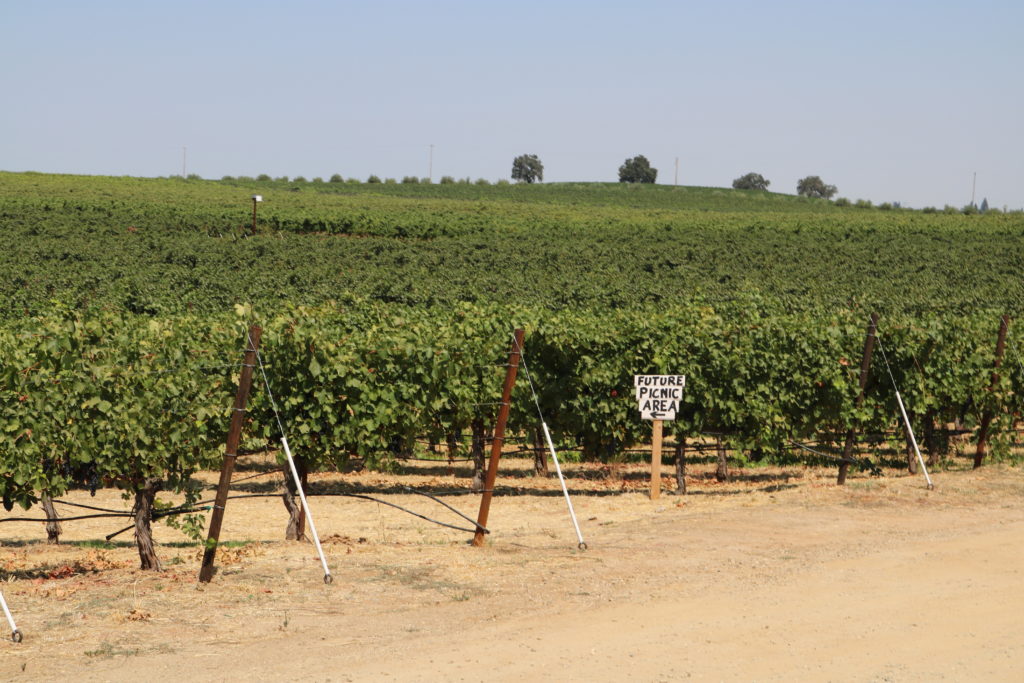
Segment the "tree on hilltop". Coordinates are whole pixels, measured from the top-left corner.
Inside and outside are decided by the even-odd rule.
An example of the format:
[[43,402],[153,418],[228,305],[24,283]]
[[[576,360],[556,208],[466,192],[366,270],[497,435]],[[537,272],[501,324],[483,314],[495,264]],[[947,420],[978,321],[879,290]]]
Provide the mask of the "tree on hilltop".
[[619,182],[632,183],[654,183],[657,176],[657,169],[651,167],[650,163],[643,155],[639,155],[631,159],[627,159],[619,168]]
[[837,193],[837,186],[825,184],[819,176],[808,176],[798,181],[797,188],[798,195],[816,198],[822,198],[829,199]]
[[543,164],[536,154],[524,154],[514,158],[511,176],[513,180],[530,184],[536,182],[543,181]]
[[764,178],[761,174],[750,172],[733,181],[732,186],[734,189],[749,190],[766,190],[770,184],[770,181]]

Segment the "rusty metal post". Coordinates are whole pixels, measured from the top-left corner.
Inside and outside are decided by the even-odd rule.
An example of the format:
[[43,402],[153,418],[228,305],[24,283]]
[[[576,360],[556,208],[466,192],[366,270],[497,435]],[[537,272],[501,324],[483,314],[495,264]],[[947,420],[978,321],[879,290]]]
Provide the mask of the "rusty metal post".
[[[996,344],[994,368],[990,380],[989,392],[994,392],[1000,380],[999,372],[1005,348],[1005,343],[1010,319],[1008,315],[1003,315],[1001,321]],[[989,427],[994,416],[991,410],[987,410],[982,415],[977,446],[973,464],[974,469],[980,468],[986,455]]]
[[246,349],[227,439],[226,449],[214,505],[199,578],[200,582],[206,583],[211,580],[214,572],[214,562],[230,484],[233,472],[252,381],[252,376],[262,331],[259,326],[251,326],[248,332]]
[[522,351],[524,335],[524,329],[516,329],[514,333],[514,341],[510,351],[506,375],[502,391],[502,397],[493,437],[490,459],[485,481],[477,523],[477,527],[472,544],[476,547],[483,547],[487,521],[501,453],[504,439],[504,433],[510,408],[511,394],[515,381]]
[[[873,350],[876,337],[878,317],[877,313],[872,313],[866,335],[859,378],[859,391],[856,401],[856,408],[860,409],[863,404]],[[848,471],[856,434],[856,428],[851,426],[846,436],[843,454],[843,460],[839,466],[837,485],[844,485]]]

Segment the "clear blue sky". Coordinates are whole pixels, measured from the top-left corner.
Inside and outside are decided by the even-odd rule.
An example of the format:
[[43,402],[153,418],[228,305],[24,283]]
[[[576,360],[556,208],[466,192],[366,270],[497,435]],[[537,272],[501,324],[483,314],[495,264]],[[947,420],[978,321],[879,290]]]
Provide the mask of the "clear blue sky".
[[985,196],[994,207],[1024,208],[1024,2],[1009,0],[890,2],[688,2],[462,1],[376,2],[52,1],[4,0],[0,5],[0,83],[0,170],[158,176],[182,173],[182,148],[187,146],[187,172],[210,178],[233,175],[384,177],[427,176],[430,144],[434,146],[433,176],[508,178],[514,156],[532,152],[542,157],[547,181],[614,181],[625,158],[644,153],[659,170],[658,182],[672,184],[677,156],[680,185],[727,186],[746,171],[761,172],[776,191],[794,192],[797,179],[813,173],[838,186],[840,196],[919,206],[969,203],[975,171],[978,203]]

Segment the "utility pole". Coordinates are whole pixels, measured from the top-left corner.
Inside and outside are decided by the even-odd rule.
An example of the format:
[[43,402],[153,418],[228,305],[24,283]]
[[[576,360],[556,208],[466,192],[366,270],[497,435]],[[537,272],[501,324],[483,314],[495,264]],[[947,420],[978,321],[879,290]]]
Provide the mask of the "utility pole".
[[678,187],[678,177],[679,163],[679,159],[677,156],[675,159],[675,170],[674,185]]
[[975,204],[976,180],[977,172],[976,174],[976,170],[973,175],[972,190],[971,206],[973,207]]

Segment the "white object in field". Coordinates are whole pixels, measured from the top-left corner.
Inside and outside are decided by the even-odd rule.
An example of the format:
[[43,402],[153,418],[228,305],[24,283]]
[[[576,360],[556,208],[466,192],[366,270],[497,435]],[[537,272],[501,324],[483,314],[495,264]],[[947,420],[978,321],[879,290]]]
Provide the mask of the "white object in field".
[[581,549],[586,549],[587,545],[583,539],[569,494],[565,482],[546,422],[542,421],[542,425],[545,437],[550,453],[555,464],[556,469],[575,530],[578,540],[578,547]]
[[918,445],[911,426],[899,391],[897,389],[896,396],[901,413],[914,450],[925,477],[929,489],[933,489],[934,486],[928,472],[924,461],[919,450]]
[[12,632],[12,639],[16,642],[21,642],[21,632],[17,627],[12,614],[11,613],[4,598],[2,591],[0,591],[0,606],[1,606],[8,622],[9,622]]
[[262,196],[260,195],[252,195],[252,200],[255,202],[262,202],[263,200]]
[[683,396],[686,380],[685,375],[634,375],[635,396],[642,419],[647,420],[674,420]]
[[282,437],[282,442],[297,489],[299,493],[301,502],[306,515],[314,542],[324,569],[325,575],[324,579],[326,583],[330,583],[332,579],[320,542],[315,526],[302,486],[286,437]]

